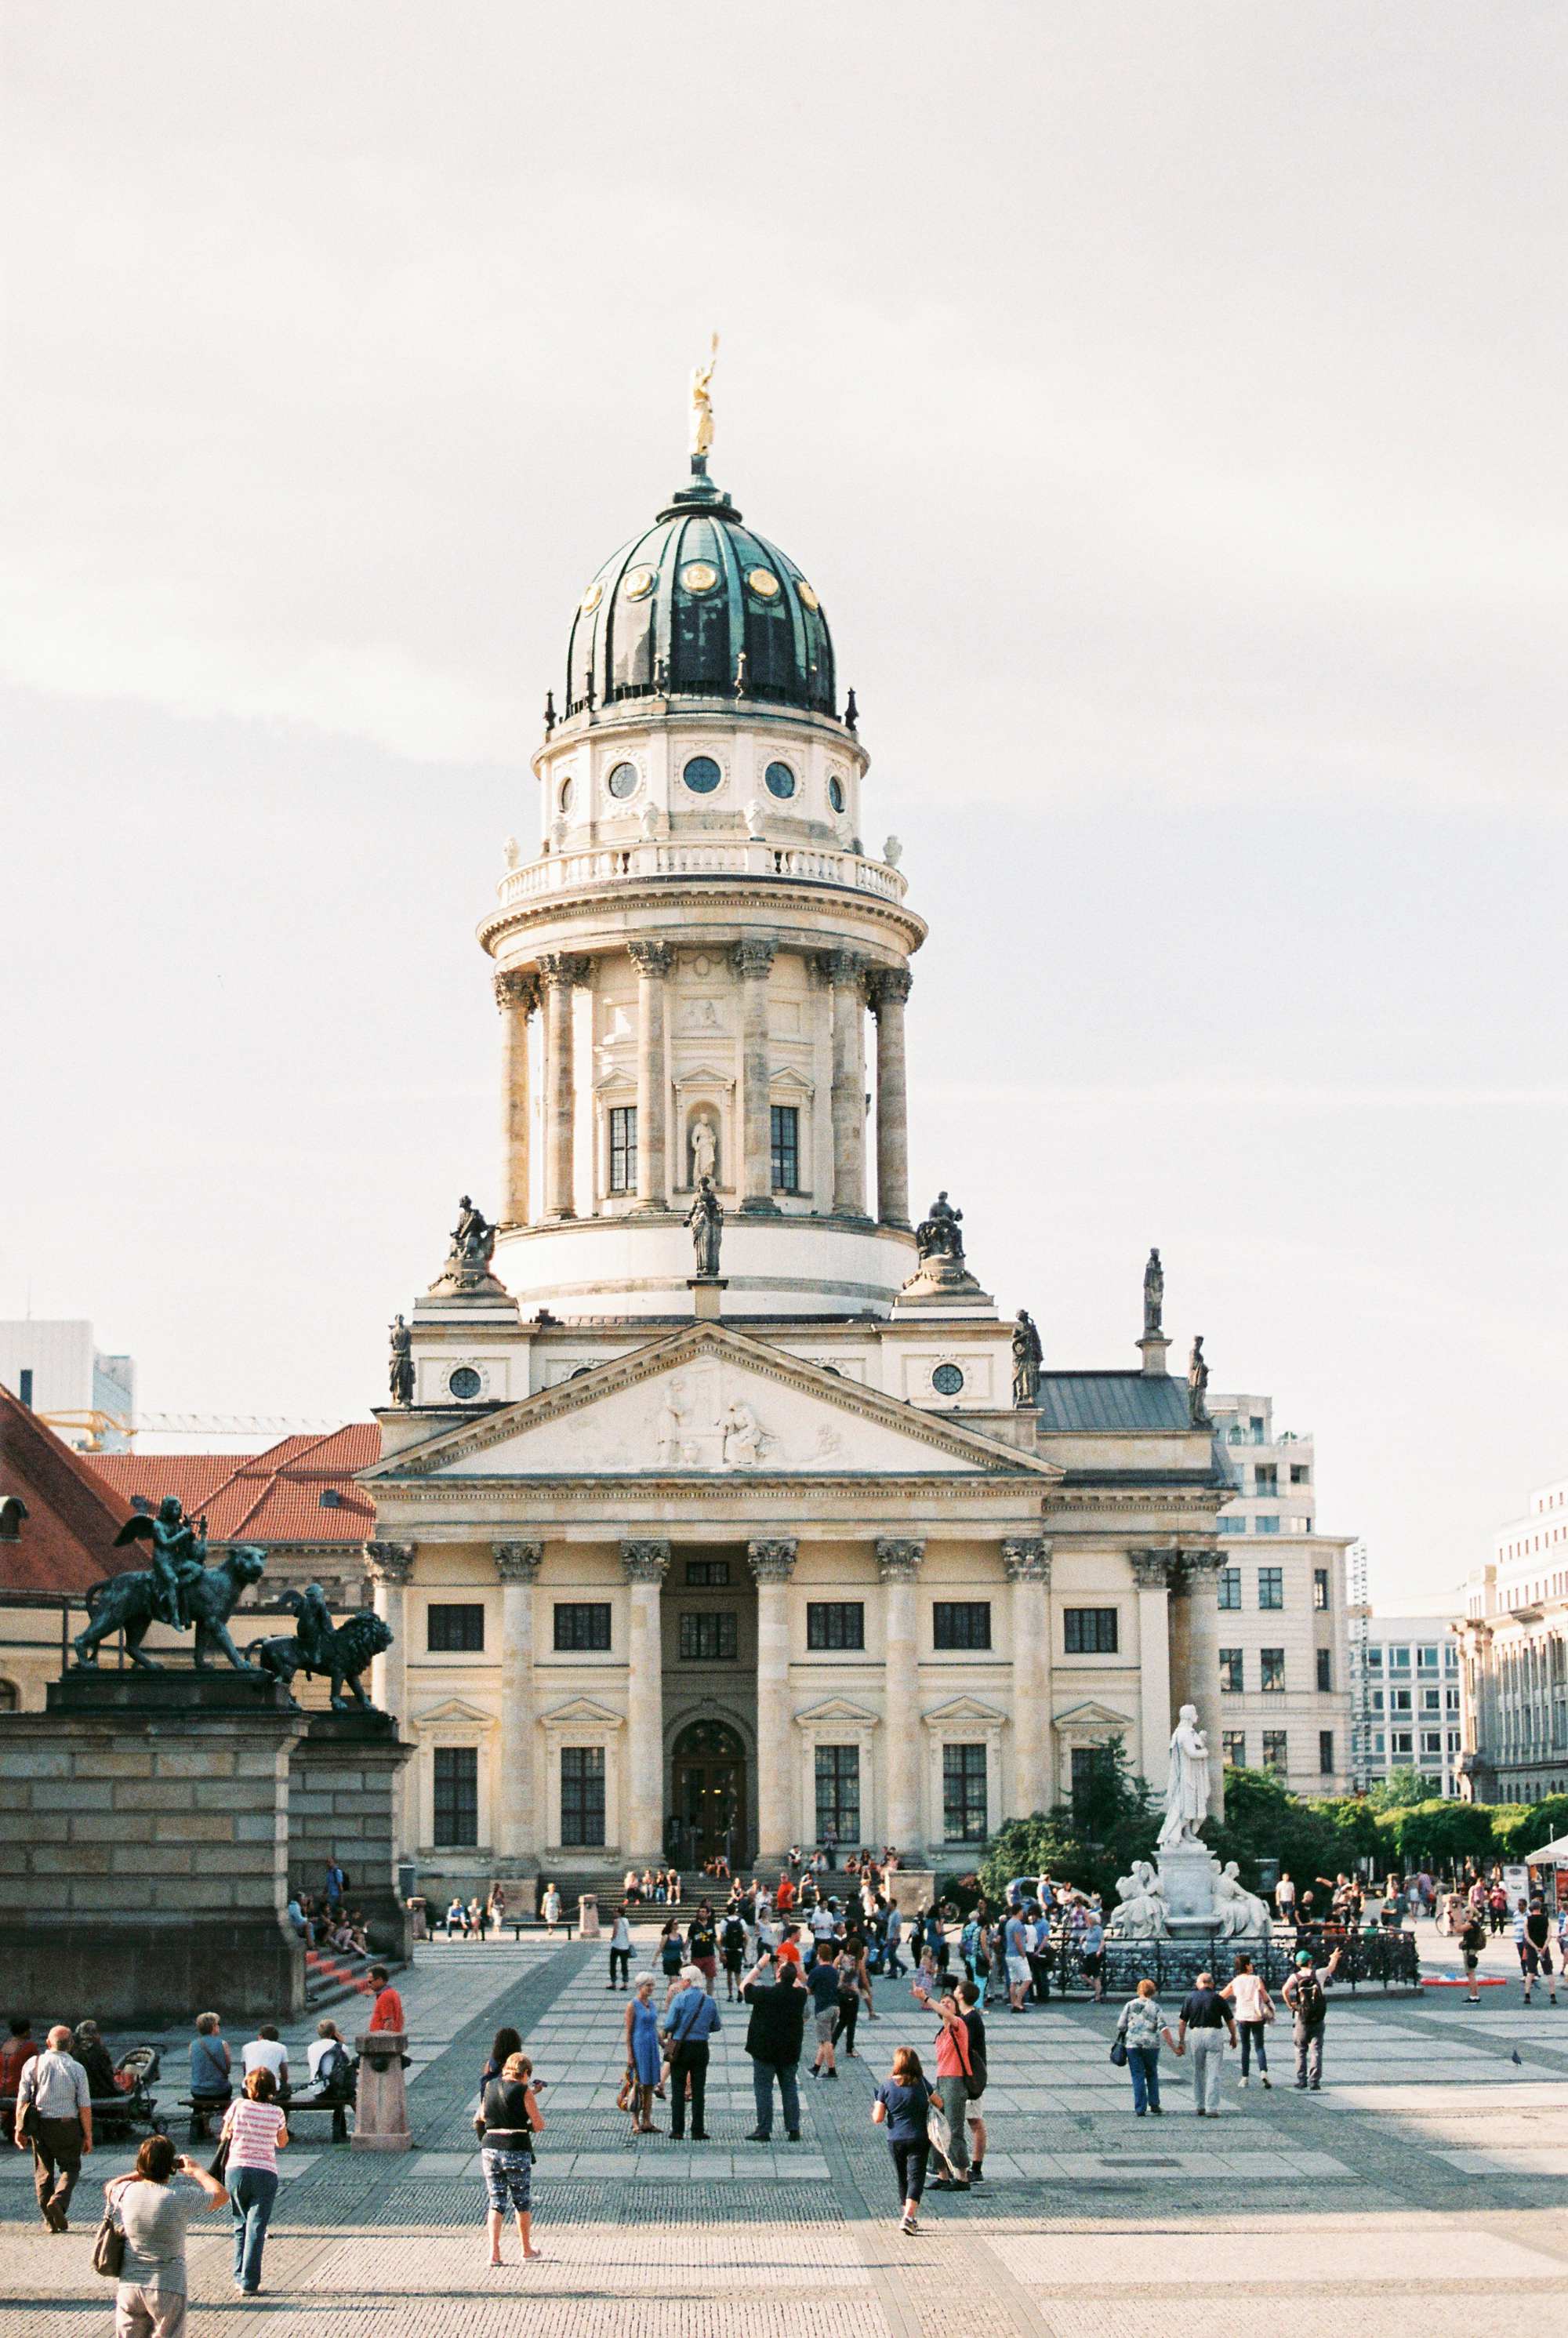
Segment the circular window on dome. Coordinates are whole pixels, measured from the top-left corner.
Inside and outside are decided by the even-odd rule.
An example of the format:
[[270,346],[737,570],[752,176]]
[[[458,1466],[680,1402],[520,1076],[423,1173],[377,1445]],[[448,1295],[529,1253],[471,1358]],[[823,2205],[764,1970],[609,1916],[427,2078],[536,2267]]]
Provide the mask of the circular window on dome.
[[819,599],[815,591],[804,579],[797,578],[796,583],[797,594],[803,605],[809,611],[815,613],[818,611],[820,606]]
[[746,580],[748,586],[754,594],[765,599],[771,599],[779,594],[781,589],[779,578],[770,571],[759,567],[749,572]]
[[778,799],[786,800],[793,796],[797,786],[796,775],[787,763],[776,760],[766,766],[765,783],[769,792]]
[[645,566],[640,566],[628,573],[622,583],[622,589],[624,597],[635,601],[645,597],[652,589],[656,580],[654,570]]
[[720,785],[722,775],[719,765],[711,757],[697,756],[689,760],[684,768],[683,776],[685,783],[691,791],[703,795],[713,792]]
[[955,1396],[962,1391],[965,1384],[965,1376],[961,1368],[952,1362],[945,1362],[936,1366],[932,1374],[932,1386],[936,1392],[945,1396]]
[[720,582],[719,572],[710,564],[699,561],[687,564],[681,572],[681,581],[687,590],[695,594],[705,594],[712,590]]
[[581,612],[585,614],[592,614],[598,606],[603,597],[604,588],[602,581],[596,579],[583,595],[580,604]]
[[471,1366],[460,1366],[449,1375],[447,1385],[450,1395],[460,1401],[472,1400],[481,1395],[483,1383],[479,1372]]
[[835,812],[842,813],[845,808],[845,793],[842,782],[836,774],[830,778],[828,783],[828,796],[831,806]]
[[606,784],[610,795],[618,800],[624,800],[632,796],[638,787],[640,775],[636,766],[629,761],[622,761],[616,764],[609,772]]
[[562,813],[570,813],[575,796],[575,779],[569,775],[562,782],[559,793],[559,807]]

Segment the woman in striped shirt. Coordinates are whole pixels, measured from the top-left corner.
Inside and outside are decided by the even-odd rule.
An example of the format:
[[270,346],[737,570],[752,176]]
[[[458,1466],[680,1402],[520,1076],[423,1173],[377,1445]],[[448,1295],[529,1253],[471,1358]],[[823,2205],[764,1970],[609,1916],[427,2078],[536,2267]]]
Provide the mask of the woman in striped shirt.
[[259,2293],[264,2240],[278,2187],[277,2151],[288,2145],[289,2136],[283,2115],[276,2101],[276,2082],[271,2071],[260,2064],[247,2074],[243,2096],[230,2106],[221,2133],[229,2149],[224,2175],[233,2217],[235,2287],[246,2295]]

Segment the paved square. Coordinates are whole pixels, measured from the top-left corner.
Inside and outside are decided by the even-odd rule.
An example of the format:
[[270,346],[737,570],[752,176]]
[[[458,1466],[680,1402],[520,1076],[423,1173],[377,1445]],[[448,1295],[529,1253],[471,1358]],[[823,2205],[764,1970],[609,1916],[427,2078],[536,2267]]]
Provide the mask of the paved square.
[[[1195,2120],[1187,2065],[1163,2058],[1163,2118],[1133,2122],[1129,2082],[1107,2059],[1116,2009],[1073,2005],[991,2019],[986,2182],[966,2196],[935,2196],[920,2237],[899,2235],[889,2156],[868,2119],[868,2098],[898,2042],[928,2045],[932,2020],[887,1983],[836,2084],[802,2082],[802,2143],[757,2144],[743,2009],[724,2008],[711,2058],[706,2146],[631,2136],[615,2106],[624,1999],[605,1989],[603,1950],[579,1943],[433,1943],[403,1985],[415,2048],[409,2079],[416,2151],[395,2162],[320,2146],[289,2152],[259,2307],[241,2307],[230,2286],[227,2217],[198,2224],[191,2245],[191,2330],[264,2326],[294,2338],[493,2338],[525,2326],[542,2338],[1251,2338],[1262,2323],[1298,2322],[1308,2300],[1365,2301],[1416,2316],[1426,2338],[1470,2338],[1478,2321],[1560,2323],[1568,2313],[1568,2020],[1521,2004],[1516,1982],[1471,2013],[1437,1996],[1334,2001],[1321,2095],[1297,2092],[1288,2029],[1270,2031],[1272,2090],[1241,2088],[1228,2055],[1220,2120]],[[109,2326],[112,2293],[88,2264],[101,2181],[130,2164],[119,2150],[91,2160],[70,2235],[52,2240],[35,2222],[28,2161],[15,2153],[0,2159],[0,2319],[21,2338],[64,2338]],[[471,2121],[490,2035],[504,2020],[519,2029],[547,2088],[534,2193],[538,2264],[485,2264],[481,2176]],[[181,2090],[183,2042],[165,2056],[164,2107]]]

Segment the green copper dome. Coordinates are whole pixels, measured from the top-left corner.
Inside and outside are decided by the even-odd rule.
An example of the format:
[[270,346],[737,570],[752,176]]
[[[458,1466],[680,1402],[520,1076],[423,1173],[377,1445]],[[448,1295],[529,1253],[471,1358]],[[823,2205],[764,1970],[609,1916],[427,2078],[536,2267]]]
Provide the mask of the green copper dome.
[[835,715],[835,660],[827,622],[811,584],[793,562],[742,523],[741,515],[706,475],[705,457],[692,457],[692,480],[674,496],[650,529],[615,552],[589,584],[573,618],[568,653],[567,715],[636,698],[688,695],[750,699]]

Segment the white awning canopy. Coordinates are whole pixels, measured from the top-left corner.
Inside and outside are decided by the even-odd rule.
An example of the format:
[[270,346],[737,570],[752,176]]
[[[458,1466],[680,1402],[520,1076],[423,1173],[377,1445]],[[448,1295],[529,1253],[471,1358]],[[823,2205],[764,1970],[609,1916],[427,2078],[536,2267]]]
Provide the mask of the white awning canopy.
[[1563,1835],[1538,1850],[1525,1854],[1524,1863],[1568,1865],[1568,1835]]

